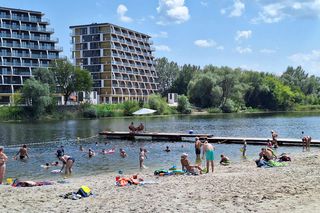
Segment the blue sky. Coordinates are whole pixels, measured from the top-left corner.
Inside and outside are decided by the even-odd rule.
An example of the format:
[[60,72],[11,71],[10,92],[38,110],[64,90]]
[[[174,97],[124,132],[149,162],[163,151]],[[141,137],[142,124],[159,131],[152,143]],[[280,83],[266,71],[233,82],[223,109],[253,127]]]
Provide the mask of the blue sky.
[[59,43],[64,49],[63,55],[71,56],[70,31],[68,26],[83,24],[106,22],[112,23],[149,34],[153,37],[154,45],[156,49],[155,56],[160,57],[164,56],[181,64],[193,64],[203,66],[207,64],[236,67],[270,72],[278,74],[282,73],[288,65],[296,66],[301,64],[308,73],[320,76],[320,0],[175,0],[68,0],[0,0],[0,6],[42,11],[46,14],[45,17],[50,19],[51,25],[55,30],[54,36],[60,39]]

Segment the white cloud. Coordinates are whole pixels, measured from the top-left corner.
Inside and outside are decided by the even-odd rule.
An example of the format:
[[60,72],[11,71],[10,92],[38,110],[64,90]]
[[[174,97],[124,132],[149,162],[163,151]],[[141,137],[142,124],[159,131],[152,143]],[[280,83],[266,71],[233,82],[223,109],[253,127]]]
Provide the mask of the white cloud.
[[220,12],[223,16],[226,12],[226,8],[225,10],[224,8],[220,10]]
[[162,25],[167,25],[172,23],[179,24],[180,24],[189,20],[190,16],[188,7],[185,6],[185,4],[184,0],[159,0],[159,5],[158,3],[157,11],[159,15],[159,19],[161,19],[156,23]]
[[236,46],[236,51],[241,54],[245,54],[253,52],[252,51],[252,49],[248,47],[242,47],[238,46],[237,48]]
[[224,46],[220,45],[215,48],[218,50],[224,50]]
[[156,34],[152,34],[150,35],[154,38],[168,38],[168,33],[164,31],[162,31]]
[[318,50],[313,50],[309,53],[296,53],[288,57],[296,66],[301,65],[308,73],[315,74],[319,75],[320,67],[320,49]]
[[122,4],[120,4],[117,9],[117,13],[119,17],[119,19],[123,22],[132,22],[133,20],[133,19],[127,16],[126,15],[126,14],[128,10],[126,6]]
[[232,10],[229,15],[231,17],[238,17],[242,15],[245,9],[245,4],[239,0],[234,0],[234,2]]
[[157,51],[161,51],[170,52],[171,50],[169,46],[165,45],[154,45],[154,46]]
[[218,50],[224,50],[224,46],[220,45],[218,45],[218,43],[211,39],[199,39],[194,41],[194,45],[195,45],[201,48],[214,48]]
[[199,39],[201,40],[198,40],[194,41],[194,44],[199,47],[204,48],[213,47],[217,45],[215,41],[211,40]]
[[252,35],[252,31],[250,30],[245,30],[241,31],[237,31],[235,38],[236,41],[239,41],[243,39],[249,39]]
[[200,4],[205,7],[209,6],[208,5],[208,2],[206,1],[200,1]]
[[262,49],[258,52],[265,54],[271,54],[276,53],[276,50],[270,49]]
[[262,5],[262,8],[257,17],[251,20],[252,23],[274,23],[279,22],[287,18],[320,18],[320,0],[283,0],[279,0],[269,3],[263,5],[264,1],[260,1]]

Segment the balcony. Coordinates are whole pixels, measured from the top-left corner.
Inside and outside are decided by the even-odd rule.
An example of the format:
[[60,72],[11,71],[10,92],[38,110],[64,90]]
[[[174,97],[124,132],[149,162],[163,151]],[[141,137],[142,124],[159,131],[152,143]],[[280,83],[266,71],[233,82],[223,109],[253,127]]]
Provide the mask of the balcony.
[[1,24],[0,25],[1,28],[5,28],[19,30],[33,31],[42,32],[48,32],[53,33],[54,31],[54,29],[52,28],[35,27],[23,26],[15,25]]
[[30,17],[25,17],[13,15],[0,15],[0,18],[9,19],[20,21],[33,22],[39,23],[38,22],[46,23],[50,24],[50,23],[49,19],[45,18],[42,18],[38,17],[40,18]]

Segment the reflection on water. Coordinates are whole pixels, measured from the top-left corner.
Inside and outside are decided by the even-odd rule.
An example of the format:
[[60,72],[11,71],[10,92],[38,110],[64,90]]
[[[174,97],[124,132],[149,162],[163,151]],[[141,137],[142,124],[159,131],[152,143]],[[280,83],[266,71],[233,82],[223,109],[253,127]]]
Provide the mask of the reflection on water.
[[[134,142],[122,140],[107,140],[102,137],[97,137],[78,143],[74,140],[78,137],[84,138],[96,135],[100,130],[126,131],[129,123],[133,120],[137,126],[141,122],[146,122],[148,131],[167,132],[188,132],[191,128],[196,133],[207,133],[222,136],[265,137],[270,137],[270,132],[272,128],[279,133],[279,137],[301,138],[301,130],[315,139],[320,139],[319,127],[319,114],[315,113],[265,113],[261,114],[228,114],[192,116],[177,116],[137,118],[112,118],[97,120],[82,120],[24,123],[0,123],[0,145],[9,146],[4,150],[10,157],[7,167],[7,177],[35,178],[39,179],[44,178],[56,178],[49,172],[53,169],[45,170],[39,165],[57,160],[54,154],[59,145],[64,145],[66,153],[76,158],[75,169],[75,175],[87,175],[101,173],[122,171],[129,172],[137,171],[139,148],[144,147],[148,149],[148,158],[145,163],[152,170],[156,168],[167,168],[173,165],[179,166],[180,156],[183,152],[189,153],[191,160],[195,159],[193,143],[177,142],[153,142],[149,140],[139,140]],[[53,144],[33,145],[30,149],[30,158],[25,162],[11,160],[18,150],[18,147],[10,147],[15,144],[47,142],[58,141]],[[216,160],[222,152],[236,161],[240,159],[240,145],[216,144]],[[90,160],[86,153],[78,151],[81,143],[85,149],[92,148],[98,152],[103,149],[116,148],[117,153],[109,155],[99,154]],[[251,158],[255,158],[260,147],[256,146],[249,146],[248,154]],[[301,148],[286,148],[282,147],[277,152],[300,152]],[[119,155],[118,148],[124,148],[128,154],[128,158],[122,159]],[[168,153],[163,151],[167,145],[172,151]]]

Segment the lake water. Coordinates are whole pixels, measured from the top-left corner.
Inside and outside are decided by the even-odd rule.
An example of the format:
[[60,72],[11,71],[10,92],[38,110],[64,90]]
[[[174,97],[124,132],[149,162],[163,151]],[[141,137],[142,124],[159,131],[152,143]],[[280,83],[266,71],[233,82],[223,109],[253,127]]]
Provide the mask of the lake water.
[[[178,142],[174,143],[169,141],[157,142],[146,140],[129,141],[123,140],[107,140],[103,137],[96,136],[98,132],[103,130],[126,131],[129,124],[133,120],[137,126],[140,122],[146,122],[147,131],[166,132],[188,132],[192,129],[196,133],[206,133],[218,136],[265,137],[270,137],[270,131],[275,130],[279,133],[279,137],[292,138],[301,138],[302,131],[316,139],[320,139],[319,125],[320,121],[320,113],[258,113],[256,114],[229,114],[186,116],[173,116],[157,117],[113,118],[94,120],[77,120],[45,122],[0,123],[0,145],[5,145],[5,153],[11,158],[7,164],[7,177],[17,177],[23,179],[53,179],[60,178],[60,175],[51,175],[50,170],[58,168],[43,169],[39,165],[56,161],[55,153],[58,147],[63,145],[66,153],[74,157],[76,161],[74,168],[74,175],[79,176],[122,171],[126,173],[138,171],[139,164],[138,160],[139,148],[144,146],[148,151],[148,159],[144,162],[151,172],[157,168],[168,168],[174,165],[180,166],[180,155],[184,152],[189,153],[190,158],[193,162],[195,158],[193,142]],[[235,161],[241,160],[240,145],[216,144],[216,162],[222,152]],[[29,151],[30,159],[24,162],[12,160],[12,156],[16,154],[19,148],[17,144],[30,144],[39,143],[35,145],[29,145]],[[116,148],[116,154],[103,155],[99,153],[93,158],[89,159],[86,153],[78,151],[81,143],[86,150],[92,147],[96,152],[106,149]],[[257,146],[248,146],[248,158],[255,158],[261,147]],[[301,148],[293,147],[280,147],[277,152],[301,152]],[[118,148],[124,148],[129,156],[124,159],[119,156]],[[164,152],[165,146],[169,146],[172,151],[168,153]],[[82,139],[79,144],[76,140],[77,136]]]

